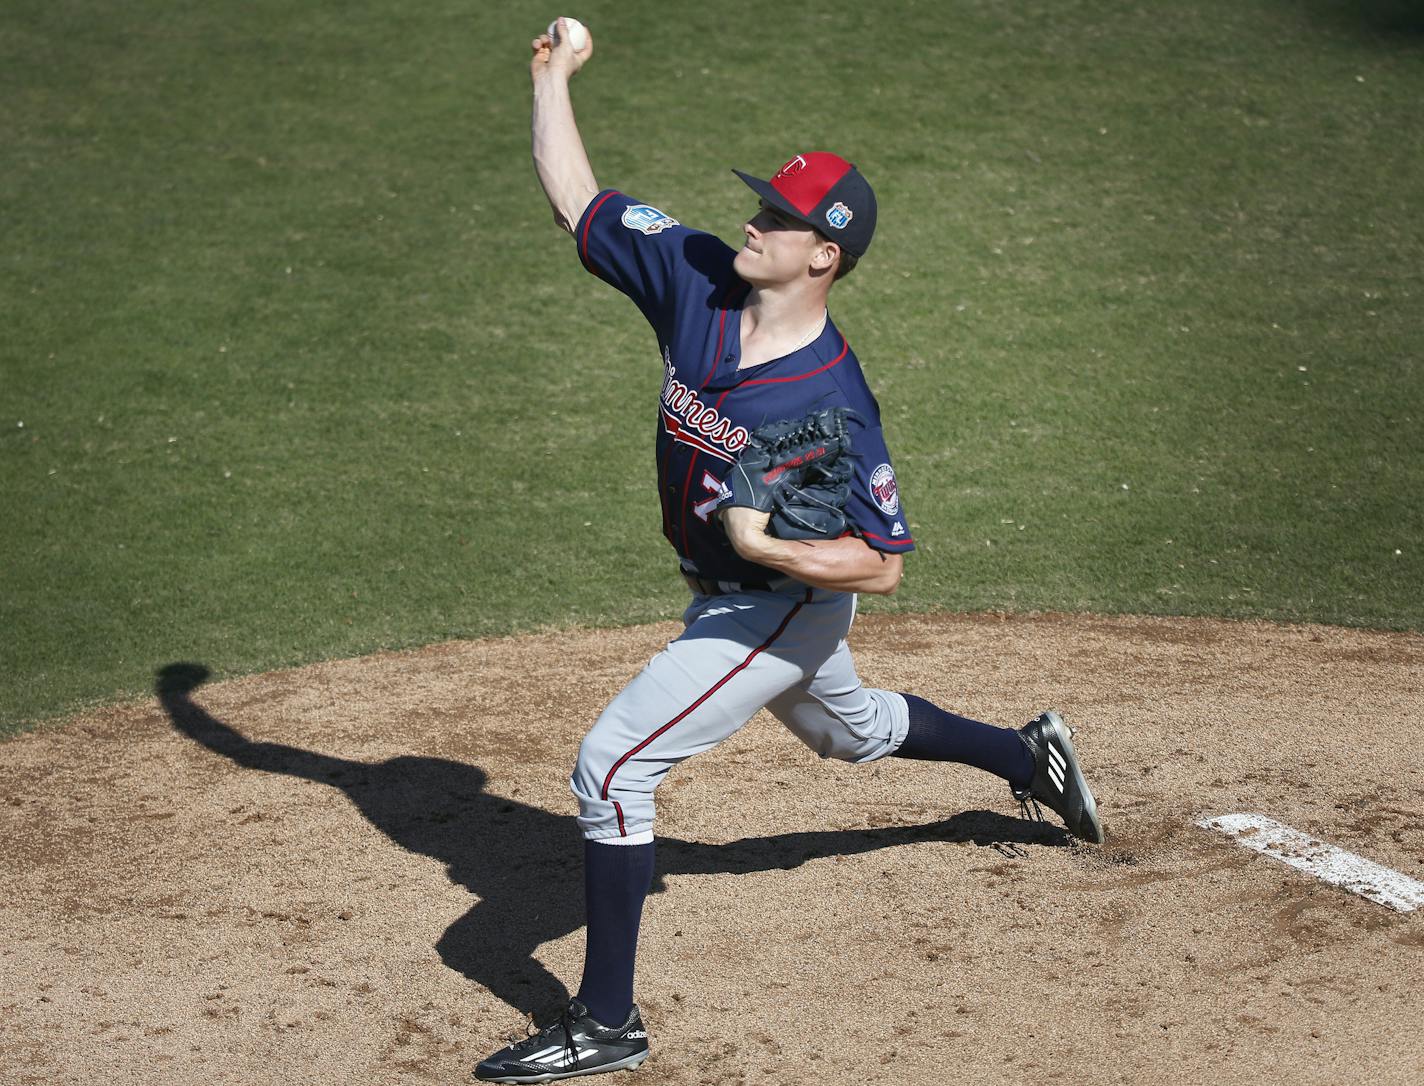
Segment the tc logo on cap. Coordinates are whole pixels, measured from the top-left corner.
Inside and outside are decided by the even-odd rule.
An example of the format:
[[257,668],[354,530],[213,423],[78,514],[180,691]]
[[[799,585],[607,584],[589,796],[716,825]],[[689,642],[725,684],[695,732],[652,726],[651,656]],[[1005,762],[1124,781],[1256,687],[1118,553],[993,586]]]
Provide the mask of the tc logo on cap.
[[794,176],[806,169],[808,164],[803,156],[797,155],[790,160],[774,175],[773,180]]
[[839,230],[844,229],[854,217],[854,213],[842,202],[837,201],[825,214],[826,220],[831,226]]

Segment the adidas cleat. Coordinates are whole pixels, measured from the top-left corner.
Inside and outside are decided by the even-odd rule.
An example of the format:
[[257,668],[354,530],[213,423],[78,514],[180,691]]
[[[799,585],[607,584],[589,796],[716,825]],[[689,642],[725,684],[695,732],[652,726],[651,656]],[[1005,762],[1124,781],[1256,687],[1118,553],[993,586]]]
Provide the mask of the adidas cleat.
[[473,1076],[480,1081],[504,1083],[541,1083],[619,1070],[633,1070],[643,1063],[649,1053],[649,1045],[638,1007],[633,1007],[626,1022],[615,1028],[604,1027],[590,1016],[579,1001],[572,999],[558,1021],[535,1034],[505,1048],[479,1063]]
[[1049,807],[1062,818],[1070,835],[1101,845],[1104,839],[1095,801],[1081,770],[1072,743],[1073,731],[1065,725],[1058,713],[1050,709],[1018,731],[1034,757],[1035,769],[1032,781],[1026,789],[1011,789],[1025,817],[1031,817],[1029,809],[1031,803],[1038,821],[1044,821],[1039,802]]

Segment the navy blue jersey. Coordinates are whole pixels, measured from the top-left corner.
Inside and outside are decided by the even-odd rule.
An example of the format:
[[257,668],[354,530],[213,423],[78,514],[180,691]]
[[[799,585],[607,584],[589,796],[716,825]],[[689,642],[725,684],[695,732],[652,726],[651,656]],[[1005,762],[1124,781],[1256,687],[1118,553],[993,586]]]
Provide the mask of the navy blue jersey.
[[680,556],[705,577],[731,581],[762,581],[775,572],[739,558],[712,512],[718,501],[721,481],[756,426],[833,406],[848,406],[865,420],[849,424],[857,474],[845,514],[869,546],[900,554],[914,548],[881,426],[878,405],[846,340],[829,319],[818,337],[787,356],[739,370],[741,308],[751,288],[732,271],[735,251],[711,234],[689,229],[658,210],[613,190],[604,190],[588,206],[574,232],[584,267],[634,300],[656,334],[664,371],[658,410],[656,452],[664,534]]

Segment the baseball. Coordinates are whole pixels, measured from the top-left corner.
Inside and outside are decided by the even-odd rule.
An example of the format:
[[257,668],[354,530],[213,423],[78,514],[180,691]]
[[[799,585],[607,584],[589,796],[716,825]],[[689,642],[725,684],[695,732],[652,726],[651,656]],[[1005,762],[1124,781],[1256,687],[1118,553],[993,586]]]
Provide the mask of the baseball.
[[[581,51],[587,43],[588,39],[587,30],[577,19],[570,17],[562,17],[567,32],[569,44],[575,52]],[[558,31],[559,18],[549,24],[548,33],[554,44],[557,45],[560,39]]]

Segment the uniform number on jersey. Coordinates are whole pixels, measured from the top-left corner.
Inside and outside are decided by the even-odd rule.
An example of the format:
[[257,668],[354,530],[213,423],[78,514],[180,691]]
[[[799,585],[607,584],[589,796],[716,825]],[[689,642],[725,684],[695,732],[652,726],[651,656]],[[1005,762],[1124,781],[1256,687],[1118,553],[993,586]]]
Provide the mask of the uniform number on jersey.
[[704,522],[709,522],[711,514],[722,500],[726,492],[721,482],[712,476],[710,472],[704,471],[702,482],[703,488],[710,492],[712,496],[694,505],[693,510],[696,516]]

